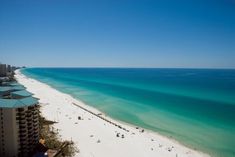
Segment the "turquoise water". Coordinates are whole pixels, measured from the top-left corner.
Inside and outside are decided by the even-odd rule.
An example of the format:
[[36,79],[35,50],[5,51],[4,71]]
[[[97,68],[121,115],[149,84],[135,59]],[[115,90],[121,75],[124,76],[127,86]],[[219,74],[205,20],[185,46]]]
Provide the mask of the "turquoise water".
[[208,153],[213,156],[218,157],[235,157],[235,70],[220,70],[198,69],[150,69],[106,68],[28,68],[21,70],[23,74],[48,84],[61,91],[67,93],[104,112],[111,117],[158,132],[164,135],[171,137],[192,148]]

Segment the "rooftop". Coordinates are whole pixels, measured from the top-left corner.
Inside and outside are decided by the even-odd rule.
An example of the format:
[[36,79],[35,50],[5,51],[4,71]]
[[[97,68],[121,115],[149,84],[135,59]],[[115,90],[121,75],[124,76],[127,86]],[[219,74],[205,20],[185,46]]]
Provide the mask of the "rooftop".
[[3,108],[17,108],[29,106],[34,105],[38,103],[38,99],[37,99],[33,97],[25,97],[27,98],[17,99],[1,99],[0,97],[0,107]]
[[0,93],[3,92],[11,91],[12,89],[12,87],[6,86],[1,86],[0,89]]
[[21,85],[17,85],[19,86],[0,86],[0,95],[3,95],[10,92],[16,91],[25,90],[25,87]]
[[11,93],[12,96],[17,96],[26,97],[34,95],[33,94],[25,90],[19,90],[21,91],[16,91]]
[[17,82],[4,82],[1,84],[8,86],[23,86]]
[[[34,105],[38,103],[38,99],[31,96],[34,95],[24,89],[26,88],[17,82],[3,82],[3,86],[0,86],[0,108],[17,108]],[[3,98],[4,94],[6,96],[8,96]],[[13,98],[15,97],[19,98],[17,99]]]

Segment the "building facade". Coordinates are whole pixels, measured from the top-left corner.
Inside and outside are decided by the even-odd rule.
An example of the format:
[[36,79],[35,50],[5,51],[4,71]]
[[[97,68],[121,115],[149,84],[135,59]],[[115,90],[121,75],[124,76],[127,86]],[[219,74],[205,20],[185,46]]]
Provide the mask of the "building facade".
[[6,64],[0,64],[0,77],[5,77],[7,73],[7,68]]
[[23,89],[25,88],[16,83],[11,84],[0,86],[0,157],[29,157],[39,140],[39,117],[38,100],[32,96],[32,94]]

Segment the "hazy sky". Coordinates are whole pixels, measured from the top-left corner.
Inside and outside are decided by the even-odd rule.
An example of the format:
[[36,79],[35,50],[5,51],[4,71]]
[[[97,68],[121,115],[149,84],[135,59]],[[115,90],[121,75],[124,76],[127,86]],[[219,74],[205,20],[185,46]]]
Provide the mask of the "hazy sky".
[[18,65],[35,66],[57,66],[62,67],[73,66],[92,67],[96,66],[103,67],[180,67],[231,68],[235,68],[235,0],[75,0],[4,0],[0,0],[0,62]]

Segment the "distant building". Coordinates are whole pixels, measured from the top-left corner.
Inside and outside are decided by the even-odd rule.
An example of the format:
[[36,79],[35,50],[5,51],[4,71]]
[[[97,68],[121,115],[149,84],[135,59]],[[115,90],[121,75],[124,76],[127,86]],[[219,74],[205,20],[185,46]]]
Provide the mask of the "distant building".
[[4,83],[0,88],[0,146],[0,157],[28,157],[33,150],[37,144],[39,140],[39,119],[38,100],[32,96],[32,94],[26,91],[25,88],[17,83]]
[[11,65],[7,65],[7,72],[12,72],[12,70]]
[[0,77],[5,77],[7,73],[7,69],[6,64],[0,64]]
[[13,71],[17,69],[19,69],[19,67],[13,66],[11,67],[12,71]]

